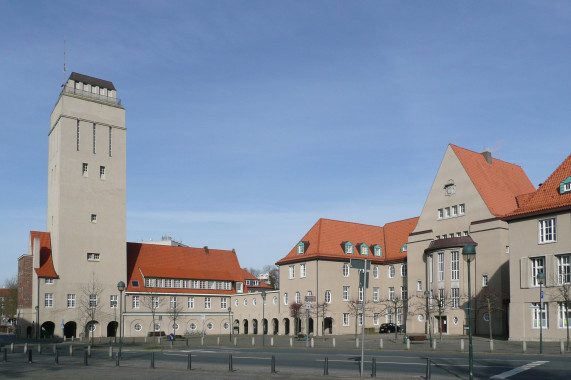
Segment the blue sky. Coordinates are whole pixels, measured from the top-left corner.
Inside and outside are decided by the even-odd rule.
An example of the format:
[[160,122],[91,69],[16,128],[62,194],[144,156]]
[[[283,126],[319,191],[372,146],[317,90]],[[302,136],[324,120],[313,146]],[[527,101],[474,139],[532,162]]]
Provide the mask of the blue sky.
[[1,249],[0,283],[17,272],[17,257],[27,252],[29,230],[46,230],[46,190],[49,117],[63,81],[63,40],[67,41],[67,75],[73,71],[113,81],[125,106],[128,132],[127,205],[127,241],[173,236],[188,245],[237,250],[242,266],[261,267],[281,259],[320,217],[378,225],[419,215],[448,142],[476,151],[492,148],[494,157],[521,165],[535,185],[543,181],[570,153],[571,87],[571,3],[563,1],[504,1],[500,2],[414,1],[148,1],[0,1],[0,162],[0,231]]

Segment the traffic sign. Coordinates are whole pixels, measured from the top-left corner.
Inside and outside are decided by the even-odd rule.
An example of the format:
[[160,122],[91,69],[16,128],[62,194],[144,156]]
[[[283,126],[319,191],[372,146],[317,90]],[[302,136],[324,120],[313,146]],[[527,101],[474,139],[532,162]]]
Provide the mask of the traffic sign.
[[352,268],[361,269],[365,269],[370,270],[370,266],[371,262],[365,259],[366,260],[360,259],[350,259],[350,267]]
[[544,291],[542,291],[544,290],[540,291],[540,298],[543,299],[544,297]]
[[366,272],[366,282],[365,280],[364,282],[365,272],[361,271],[360,270],[359,277],[359,287],[362,288],[364,283],[366,284],[365,287],[368,288],[369,288],[369,272]]
[[305,300],[306,304],[308,302],[316,302],[316,296],[305,296]]

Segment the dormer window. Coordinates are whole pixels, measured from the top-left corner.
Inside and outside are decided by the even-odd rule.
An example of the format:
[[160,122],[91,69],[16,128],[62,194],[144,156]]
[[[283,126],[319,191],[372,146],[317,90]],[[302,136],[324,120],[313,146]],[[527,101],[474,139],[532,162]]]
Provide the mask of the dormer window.
[[571,192],[571,176],[569,177],[568,177],[560,183],[560,194],[568,193]]
[[382,257],[382,248],[377,244],[373,246],[373,252],[375,257]]
[[407,243],[406,243],[402,245],[401,248],[401,253],[403,253],[407,252]]
[[297,254],[300,255],[305,254],[305,251],[307,242],[302,241],[298,243],[297,248]]
[[236,292],[239,293],[243,293],[243,283],[241,282],[236,282]]
[[369,250],[368,246],[364,243],[361,243],[360,246],[360,254],[363,255],[368,255],[369,251]]
[[354,246],[353,245],[350,241],[348,241],[344,243],[345,247],[345,254],[353,254],[354,251],[353,250]]

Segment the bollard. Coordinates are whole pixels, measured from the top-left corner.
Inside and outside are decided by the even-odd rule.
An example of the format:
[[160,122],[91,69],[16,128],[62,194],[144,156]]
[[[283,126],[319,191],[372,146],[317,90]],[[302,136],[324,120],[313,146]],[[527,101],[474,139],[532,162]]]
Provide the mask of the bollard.
[[220,337],[217,337],[217,345],[220,345]]
[[252,337],[252,346],[255,346],[255,337]]
[[460,351],[463,352],[464,352],[464,339],[461,339],[460,342]]
[[38,354],[41,354],[41,344],[38,344],[37,348]]
[[113,347],[111,346],[109,346],[109,358],[113,358]]
[[437,343],[436,339],[433,339],[433,345],[432,350],[436,350],[437,344]]
[[116,359],[115,363],[116,367],[119,367],[120,365],[120,359],[118,354],[116,355]]
[[10,347],[11,353],[14,353],[14,343],[11,343],[11,349]]
[[151,357],[150,368],[153,369],[155,368],[155,356],[153,351],[151,354]]
[[380,338],[380,346],[379,344],[380,349],[383,349],[383,338]]
[[490,340],[490,352],[494,352],[494,344],[493,340]]
[[428,380],[431,378],[431,363],[430,358],[427,358],[426,371],[425,379]]
[[359,338],[356,338],[355,342],[356,346],[356,348],[359,348]]
[[76,337],[72,336],[71,339],[72,342],[74,342],[74,338]]
[[334,336],[332,339],[332,347],[335,348],[336,346],[336,340]]
[[564,354],[565,352],[564,344],[563,339],[560,339],[560,354]]
[[188,355],[187,370],[191,370],[192,369],[191,358],[191,354],[189,351]]
[[57,350],[56,344],[53,344],[53,353],[55,354]]
[[201,340],[201,345],[204,346],[204,337],[202,337]]
[[410,350],[410,339],[407,339],[406,342],[406,349],[409,350]]
[[161,344],[161,338],[159,335],[158,340],[158,344]]
[[173,346],[173,341],[170,341],[170,347],[172,350]]
[[6,348],[3,352],[3,361],[6,362],[7,362],[7,352]]
[[374,356],[372,359],[372,370],[371,377],[376,377],[376,359]]
[[32,349],[28,350],[28,363],[32,363],[32,350],[30,350]]
[[314,348],[314,339],[312,336],[311,341],[311,347]]
[[290,347],[293,347],[293,338],[290,337]]
[[275,366],[275,357],[276,356],[272,355],[271,364],[271,373],[276,373]]
[[67,338],[66,337],[65,335],[63,338],[63,342],[65,343]]
[[28,349],[28,345],[26,342],[24,345],[24,351],[23,351],[25,355],[27,353]]
[[526,353],[527,349],[527,345],[525,340],[524,339],[522,345],[524,346],[522,347],[523,353]]
[[328,357],[325,357],[324,366],[324,376],[328,375]]
[[91,356],[91,345],[88,345],[87,350],[87,354],[90,358]]
[[59,363],[59,353],[56,349],[55,353],[55,357],[54,361],[57,366]]
[[73,356],[73,347],[71,344],[69,347],[69,356]]
[[144,342],[146,345],[147,341],[147,336],[145,336],[144,338]]
[[87,366],[88,366],[88,352],[86,351],[84,351],[84,365]]
[[237,346],[237,337],[234,337],[234,346]]
[[232,354],[229,354],[229,372],[233,372],[233,365]]
[[271,337],[270,342],[270,344],[273,348],[274,344],[274,337]]

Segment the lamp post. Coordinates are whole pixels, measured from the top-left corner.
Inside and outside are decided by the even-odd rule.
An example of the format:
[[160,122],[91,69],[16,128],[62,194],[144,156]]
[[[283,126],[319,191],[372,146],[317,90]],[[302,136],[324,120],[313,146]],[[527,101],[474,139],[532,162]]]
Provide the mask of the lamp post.
[[229,321],[229,340],[231,343],[232,339],[232,334],[233,324],[231,318],[231,306],[228,307]]
[[262,298],[263,313],[262,316],[262,338],[263,346],[265,346],[265,310],[266,292],[264,291],[263,290],[261,294]]
[[430,345],[432,348],[432,332],[430,314],[429,298],[430,292],[429,290],[425,290],[424,294],[426,299],[426,305],[427,317],[429,336]]
[[463,259],[467,262],[468,276],[468,311],[469,333],[469,380],[473,380],[473,356],[472,333],[472,329],[471,314],[472,310],[471,295],[471,282],[470,263],[475,259],[476,251],[475,247],[471,244],[468,244],[463,247],[462,252]]
[[540,332],[540,354],[544,353],[543,352],[543,344],[542,346],[543,341],[542,337],[543,323],[543,292],[542,287],[545,281],[546,276],[544,272],[541,272],[537,274],[537,282],[539,283],[540,287],[540,309],[538,314],[539,318]]
[[123,323],[122,302],[122,293],[125,289],[126,284],[122,281],[120,281],[117,285],[117,289],[119,290],[120,294],[120,309],[119,314],[120,314],[119,318],[120,324],[119,328],[120,332],[120,337],[119,346],[118,357],[121,358],[122,342]]

